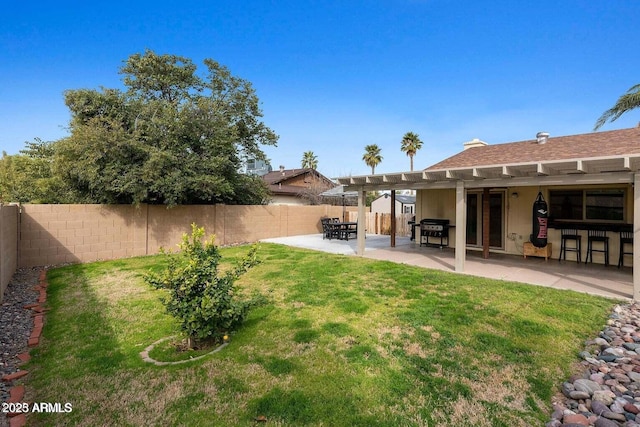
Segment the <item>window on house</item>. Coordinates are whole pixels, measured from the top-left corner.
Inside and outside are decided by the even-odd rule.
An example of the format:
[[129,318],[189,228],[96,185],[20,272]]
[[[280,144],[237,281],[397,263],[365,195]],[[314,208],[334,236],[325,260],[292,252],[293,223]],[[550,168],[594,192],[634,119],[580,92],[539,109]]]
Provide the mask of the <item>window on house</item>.
[[601,190],[551,190],[549,193],[549,205],[550,215],[556,219],[573,220],[589,220],[624,221],[624,195],[625,193],[623,189],[603,189]]
[[552,190],[549,194],[549,208],[551,216],[557,219],[574,220],[583,220],[583,191],[579,190]]
[[624,190],[586,190],[586,219],[602,220],[621,221],[624,219]]

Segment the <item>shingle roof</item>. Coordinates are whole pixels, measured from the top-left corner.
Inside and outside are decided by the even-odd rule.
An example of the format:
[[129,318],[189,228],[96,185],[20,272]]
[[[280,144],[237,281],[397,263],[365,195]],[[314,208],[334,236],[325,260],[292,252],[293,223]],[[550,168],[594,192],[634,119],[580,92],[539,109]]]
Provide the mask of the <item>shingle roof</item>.
[[401,195],[396,195],[396,200],[403,204],[415,204],[416,202],[416,198],[415,196]]
[[309,185],[292,185],[290,180],[296,177],[307,174],[313,175],[317,177],[328,187],[332,187],[336,185],[335,183],[314,169],[308,168],[301,168],[295,169],[273,171],[262,176],[262,178],[267,184],[269,189],[273,194],[286,195],[292,195],[296,196],[302,194],[308,189]]
[[270,172],[262,176],[262,179],[269,184],[276,184],[306,173],[307,172],[313,173],[316,172],[312,169],[304,168],[300,168],[298,169],[292,169],[280,171],[281,170]]
[[524,141],[489,145],[470,148],[433,165],[424,170],[434,170],[452,168],[474,167],[544,161],[572,159],[582,159],[611,156],[635,154],[640,154],[640,127],[633,128],[559,137],[549,137],[545,144],[538,144],[535,139]]

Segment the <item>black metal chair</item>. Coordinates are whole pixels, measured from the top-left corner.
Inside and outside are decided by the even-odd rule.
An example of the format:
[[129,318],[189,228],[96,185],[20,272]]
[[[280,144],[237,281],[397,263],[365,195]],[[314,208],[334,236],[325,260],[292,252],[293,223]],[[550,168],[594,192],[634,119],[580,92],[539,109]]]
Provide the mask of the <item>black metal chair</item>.
[[[633,232],[629,231],[620,231],[620,246],[619,253],[618,268],[624,266],[624,256],[627,255],[633,256]],[[630,243],[631,247],[631,251],[625,251],[625,245]]]
[[[563,259],[566,260],[566,252],[576,252],[576,259],[578,263],[581,263],[581,235],[579,234],[577,229],[561,229],[561,243],[559,261]],[[567,243],[571,241],[574,242],[573,246],[568,246]]]
[[[585,263],[589,262],[593,263],[593,252],[599,252],[604,254],[605,267],[609,265],[609,237],[606,236],[606,231],[602,230],[590,229],[588,232],[588,237],[587,254],[586,258]],[[594,248],[593,243],[603,243],[601,249]]]
[[325,238],[332,239],[334,236],[334,231],[332,225],[331,227],[332,219],[330,218],[321,218],[321,223],[323,231],[323,241]]

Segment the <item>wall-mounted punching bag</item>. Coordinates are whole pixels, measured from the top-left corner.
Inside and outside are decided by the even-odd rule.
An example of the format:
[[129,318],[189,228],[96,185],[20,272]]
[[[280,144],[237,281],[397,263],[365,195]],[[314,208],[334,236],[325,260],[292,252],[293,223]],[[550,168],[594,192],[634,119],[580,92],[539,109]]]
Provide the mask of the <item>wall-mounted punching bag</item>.
[[547,234],[548,210],[546,201],[545,201],[541,192],[540,191],[533,205],[533,232],[529,239],[534,246],[541,248],[547,246]]

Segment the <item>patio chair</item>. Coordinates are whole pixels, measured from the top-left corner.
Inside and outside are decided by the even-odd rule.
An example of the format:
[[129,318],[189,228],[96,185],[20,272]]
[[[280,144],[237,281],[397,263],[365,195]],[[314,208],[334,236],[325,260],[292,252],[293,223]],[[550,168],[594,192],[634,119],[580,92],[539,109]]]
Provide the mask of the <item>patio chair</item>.
[[[579,264],[581,261],[581,235],[579,235],[577,229],[561,229],[561,243],[559,261],[562,259],[566,259],[566,252],[576,252],[576,259]],[[574,242],[572,246],[567,246],[567,243],[572,241]]]
[[333,229],[330,224],[331,220],[330,218],[321,218],[321,222],[323,233],[323,241],[325,238],[332,239]]
[[[627,255],[633,256],[633,232],[629,231],[620,231],[620,246],[619,253],[618,268],[624,267],[624,256]],[[631,245],[631,251],[625,251],[625,245]]]
[[[585,263],[589,262],[593,263],[593,252],[599,252],[604,254],[605,267],[609,265],[609,237],[606,236],[606,231],[602,230],[589,229],[588,234],[587,256],[585,262]],[[593,243],[602,243],[601,249],[594,248]]]

